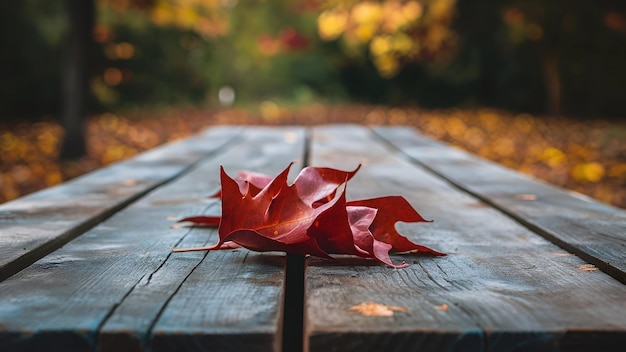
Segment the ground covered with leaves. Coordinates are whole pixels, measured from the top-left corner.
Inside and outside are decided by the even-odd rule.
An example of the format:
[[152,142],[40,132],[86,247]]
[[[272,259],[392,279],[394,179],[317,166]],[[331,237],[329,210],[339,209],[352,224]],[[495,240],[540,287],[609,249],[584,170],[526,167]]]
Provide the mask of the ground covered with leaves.
[[114,162],[126,159],[142,151],[166,142],[182,138],[211,125],[220,124],[300,124],[307,125],[348,122],[372,125],[411,125],[426,134],[551,183],[579,192],[626,209],[626,122],[600,119],[582,120],[560,117],[517,114],[487,108],[479,109],[427,110],[416,108],[399,108],[365,105],[314,105],[296,108],[282,108],[273,102],[267,101],[252,109],[205,110],[197,109],[183,109],[123,114],[106,113],[94,116],[87,121],[88,156],[76,161],[59,161],[57,148],[64,132],[57,122],[46,120],[32,122],[0,123],[0,203],[43,188],[55,185],[84,173]]

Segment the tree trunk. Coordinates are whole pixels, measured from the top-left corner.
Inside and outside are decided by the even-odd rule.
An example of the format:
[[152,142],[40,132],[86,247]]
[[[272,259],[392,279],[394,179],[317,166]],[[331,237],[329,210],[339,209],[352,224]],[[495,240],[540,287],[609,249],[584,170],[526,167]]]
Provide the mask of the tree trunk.
[[86,154],[86,148],[84,128],[84,123],[87,112],[87,103],[89,96],[89,74],[90,54],[93,43],[92,34],[94,24],[95,10],[94,0],[66,0],[70,23],[67,39],[66,55],[62,67],[62,124],[65,130],[65,135],[61,146],[60,155],[61,159],[73,159],[78,158]]
[[554,115],[560,115],[562,103],[562,94],[561,77],[559,64],[559,60],[556,54],[545,54],[542,61],[546,87],[549,112]]

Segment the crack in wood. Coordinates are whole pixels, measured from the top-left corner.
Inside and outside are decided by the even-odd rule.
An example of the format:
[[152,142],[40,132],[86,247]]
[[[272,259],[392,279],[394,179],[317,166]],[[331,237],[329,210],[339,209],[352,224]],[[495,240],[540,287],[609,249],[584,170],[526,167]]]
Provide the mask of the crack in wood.
[[153,336],[153,332],[154,328],[157,323],[170,302],[173,298],[179,291],[184,284],[188,279],[194,272],[203,262],[207,257],[210,251],[206,251],[203,256],[189,272],[186,276],[174,291],[169,296],[159,310],[155,317],[150,324],[147,330],[146,341],[144,342],[146,346],[149,346],[149,341],[151,341]]

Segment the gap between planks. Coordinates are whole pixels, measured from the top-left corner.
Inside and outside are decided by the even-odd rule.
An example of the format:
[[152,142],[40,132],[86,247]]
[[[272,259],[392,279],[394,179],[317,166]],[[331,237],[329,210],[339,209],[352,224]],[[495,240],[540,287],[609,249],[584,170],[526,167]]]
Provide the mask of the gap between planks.
[[[304,289],[304,256],[287,255],[286,260],[286,265],[283,284],[283,293],[280,320],[278,324],[278,338],[282,347],[282,351],[302,351],[303,337],[302,325]],[[158,331],[158,323],[170,303],[189,279],[205,260],[211,251],[207,251],[194,267],[165,301],[149,326],[147,335],[142,337],[139,343],[146,348],[153,349],[162,337],[162,333]],[[103,349],[117,349],[117,343],[135,344],[138,342],[133,340],[124,341],[118,340],[124,336],[109,335],[100,333],[98,344]],[[115,311],[134,290],[146,280],[142,278],[128,293],[113,310],[100,327],[105,327],[110,317],[114,315]],[[301,156],[302,162],[300,168],[306,165],[308,135],[305,133],[303,152]],[[155,274],[163,267],[170,257],[169,254],[162,264],[152,273]],[[183,237],[177,244],[181,243],[184,239]],[[243,261],[249,256],[246,254]]]
[[[434,229],[418,234],[429,244],[442,234],[455,238],[454,242],[442,242],[443,250],[451,255],[436,261],[427,259],[413,263],[421,265],[392,272],[354,261],[354,265],[335,265],[321,261],[307,267],[307,331],[312,351],[341,350],[341,341],[346,349],[357,346],[366,350],[404,350],[424,347],[434,351],[453,346],[481,351],[513,348],[521,343],[532,343],[535,347],[567,350],[573,347],[583,349],[600,344],[605,347],[624,341],[623,285],[602,273],[581,275],[575,266],[584,263],[578,256],[551,258],[558,248],[492,206],[476,206],[476,198],[452,185],[438,174],[433,173],[384,144],[372,145],[375,138],[370,131],[359,131],[339,126],[320,130],[311,160],[341,167],[349,160],[374,160],[354,181],[352,191],[360,197],[381,195],[381,190],[405,193],[415,202],[422,202],[427,213],[449,216]],[[399,315],[386,325],[382,321],[350,315],[348,307],[375,298],[388,305],[405,307],[419,314]],[[436,307],[446,301],[450,306],[445,313]],[[347,141],[362,139],[359,147]],[[459,246],[465,250],[456,253]]]
[[[196,167],[189,173],[147,195],[106,221],[57,251],[60,262],[50,256],[3,282],[0,288],[0,295],[12,299],[0,301],[0,325],[6,324],[0,332],[0,345],[10,347],[40,346],[60,349],[64,346],[83,344],[100,350],[101,333],[127,337],[141,347],[148,339],[150,344],[145,349],[163,350],[169,348],[174,350],[197,343],[214,343],[216,337],[223,346],[247,346],[253,348],[241,350],[278,350],[282,342],[280,312],[284,299],[284,257],[237,251],[209,251],[216,261],[201,260],[206,255],[173,256],[163,264],[171,246],[180,240],[179,234],[161,227],[167,215],[174,211],[183,215],[194,215],[187,203],[197,204],[191,199],[179,204],[180,195],[197,193],[202,190],[213,192],[211,182],[207,186],[205,174]],[[250,131],[251,140],[242,140],[227,151],[202,163],[204,169],[216,170],[222,162],[228,170],[251,169],[270,174],[278,173],[291,161],[297,160],[293,171],[297,171],[303,163],[302,133],[304,128],[278,130],[262,129]],[[112,247],[94,258],[88,250],[99,238],[108,240]],[[185,247],[196,246],[206,233],[180,244]],[[220,273],[210,288],[201,278],[214,273]],[[200,305],[210,306],[215,301],[218,312],[194,309]],[[243,323],[234,330],[229,328],[235,320]],[[242,280],[231,280],[222,273],[230,273]],[[12,312],[20,312],[20,319],[11,319]],[[231,309],[227,303],[231,300],[240,301]],[[216,236],[213,231],[207,241],[214,242]],[[77,298],[69,294],[79,290],[82,294]],[[46,331],[46,334],[31,334],[30,331]],[[67,343],[49,346],[52,341]],[[150,286],[143,285],[152,275]],[[132,314],[139,310],[148,312],[144,314]],[[27,285],[38,290],[24,290]],[[223,289],[232,284],[233,291]],[[241,266],[242,259],[251,262]],[[191,307],[188,312],[180,307]],[[161,230],[164,236],[155,236]],[[122,245],[129,239],[133,242]],[[251,302],[246,307],[242,302]]]
[[[304,255],[292,254],[287,254],[284,293],[282,332],[282,351],[289,352],[302,352],[305,348],[304,330],[305,290],[305,276],[306,260]],[[310,161],[312,132],[311,128],[306,128],[304,138],[304,150],[302,167],[312,166]]]

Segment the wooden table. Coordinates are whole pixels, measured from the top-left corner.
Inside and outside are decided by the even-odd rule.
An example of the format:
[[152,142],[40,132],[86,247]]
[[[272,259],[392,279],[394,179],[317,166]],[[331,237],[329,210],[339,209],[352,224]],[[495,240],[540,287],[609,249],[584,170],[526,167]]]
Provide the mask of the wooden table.
[[[0,205],[0,351],[301,351],[592,351],[623,350],[626,343],[626,212],[554,187],[427,138],[412,129],[397,127],[366,128],[355,124],[314,127],[214,127],[190,139],[165,146],[50,189]],[[342,257],[335,261],[274,253],[256,253],[243,249],[203,252],[172,253],[170,248],[208,245],[217,241],[216,230],[173,226],[173,219],[218,210],[218,201],[207,197],[217,190],[220,164],[232,175],[242,168],[275,175],[294,160],[293,175],[304,165],[329,166],[347,170],[364,165],[348,187],[348,199],[401,194],[432,223],[398,224],[398,228],[412,240],[449,254],[444,257],[392,255],[393,261],[410,263],[408,268],[396,269],[364,259]],[[351,308],[369,302],[396,308],[392,316],[365,316]]]

